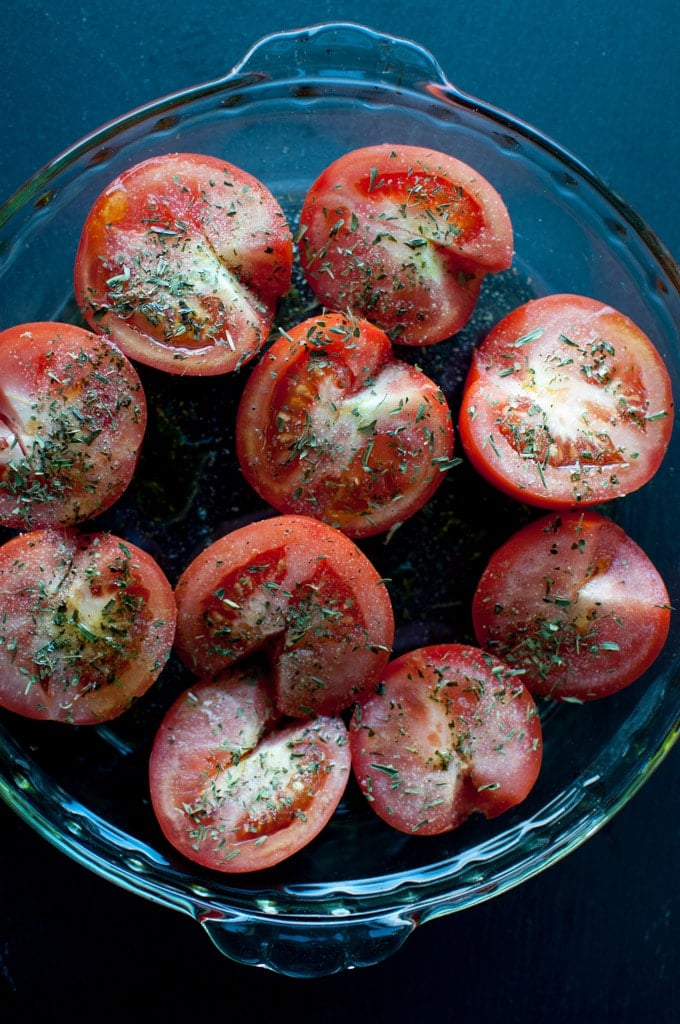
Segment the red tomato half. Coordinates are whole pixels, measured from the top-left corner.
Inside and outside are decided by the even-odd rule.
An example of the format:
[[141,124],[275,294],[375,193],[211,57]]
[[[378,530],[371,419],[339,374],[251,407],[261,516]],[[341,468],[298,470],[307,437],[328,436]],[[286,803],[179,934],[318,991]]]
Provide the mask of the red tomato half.
[[350,726],[351,763],[359,785],[374,811],[393,827],[408,834],[431,835],[452,831],[476,811],[491,819],[524,800],[538,778],[542,757],[542,731],[536,707],[528,690],[500,661],[471,646],[453,644],[424,647],[403,655],[388,665],[375,692],[356,706]]
[[374,566],[349,538],[327,525],[306,517],[282,516],[253,523],[223,536],[198,555],[180,577],[175,591],[178,608],[177,651],[187,667],[197,675],[212,678],[235,663],[260,651],[269,657],[278,711],[294,717],[307,717],[312,714],[332,715],[352,704],[356,694],[375,683],[389,656],[394,639],[394,618],[388,593]]
[[292,263],[292,237],[282,209],[265,184],[241,169],[211,156],[181,153],[154,157],[130,168],[113,181],[96,200],[84,224],[75,264],[75,299],[92,327],[111,336],[128,356],[140,362],[176,374],[209,375],[229,372],[255,355],[267,337],[279,299],[290,287]]
[[276,712],[265,675],[260,668],[234,668],[215,681],[201,681],[179,697],[166,714],[154,740],[149,767],[150,788],[153,808],[165,836],[174,847],[191,860],[212,869],[227,872],[246,872],[273,866],[308,844],[328,822],[344,792],[351,770],[347,730],[341,719],[321,716],[311,720],[283,723]]
[[460,421],[460,438],[472,465],[497,488],[526,503],[545,508],[564,508],[601,503],[637,490],[655,474],[669,445],[673,420],[673,404],[669,374],[652,342],[629,318],[596,300],[574,295],[553,295],[528,302],[508,315],[493,328],[474,355],[463,394]]
[[145,552],[113,535],[104,533],[80,534],[73,530],[41,530],[18,535],[0,547],[0,705],[29,718],[64,722],[79,725],[97,724],[120,715],[153,684],[164,667],[172,647],[177,613],[171,586],[156,562]]
[[13,326],[0,333],[0,523],[13,529],[73,525],[106,510],[123,494],[133,476],[145,431],[147,415],[146,399],[138,375],[132,365],[109,340],[70,324],[42,322]]
[[246,479],[262,497],[280,512],[302,514],[324,520],[354,538],[383,532],[416,512],[436,491],[452,459],[453,430],[449,408],[439,387],[419,370],[396,358],[386,334],[368,322],[331,313],[304,321],[283,335],[270,347],[250,376],[239,406],[236,431],[238,459]]
[[299,258],[310,286],[324,304],[333,309],[353,311],[382,327],[394,342],[411,345],[424,345],[442,341],[462,328],[474,309],[485,274],[510,267],[513,254],[513,232],[507,210],[497,191],[477,171],[449,155],[418,147],[381,144],[355,150],[340,157],[321,174],[307,193],[301,212]]
[[512,536],[492,557],[479,582],[473,601],[473,625],[478,642],[521,673],[526,686],[536,695],[558,699],[590,700],[607,696],[631,684],[652,664],[665,644],[670,624],[670,604],[665,584],[649,558],[619,526],[599,514],[588,512],[541,517]]

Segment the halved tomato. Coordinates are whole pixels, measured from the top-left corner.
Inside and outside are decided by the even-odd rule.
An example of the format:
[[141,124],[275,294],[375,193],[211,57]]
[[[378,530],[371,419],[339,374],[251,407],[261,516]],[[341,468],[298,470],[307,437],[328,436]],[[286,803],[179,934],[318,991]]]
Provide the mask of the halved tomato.
[[96,200],[86,219],[76,257],[74,275],[76,300],[92,328],[109,335],[130,358],[175,374],[210,375],[231,371],[254,356],[267,338],[279,298],[291,287],[292,238],[284,213],[269,189],[253,175],[219,158],[193,153],[174,153],[151,158],[120,174]]
[[14,529],[75,525],[109,508],[126,491],[135,470],[147,423],[147,403],[136,369],[109,340],[67,323],[41,322],[13,326],[0,333],[0,523]]
[[510,267],[513,255],[513,230],[505,204],[493,186],[473,168],[449,155],[414,146],[382,144],[357,149],[342,156],[325,169],[309,189],[301,210],[299,257],[308,282],[319,299],[330,309],[350,310],[382,327],[393,341],[409,345],[424,345],[441,341],[460,330],[471,316],[485,275]]
[[542,759],[542,731],[536,705],[519,678],[499,660],[469,645],[452,644],[427,646],[407,653],[389,663],[374,693],[361,699],[355,708],[350,725],[350,742],[353,770],[359,785],[373,810],[390,825],[406,834],[431,835],[452,831],[476,811],[491,819],[526,799],[538,776]]
[[151,802],[161,829],[170,843],[186,857],[209,868],[225,872],[244,872],[269,868],[303,848],[321,831],[335,810],[345,790],[351,770],[347,730],[342,719],[320,716],[306,721],[282,722],[274,705],[266,669],[257,665],[234,667],[215,680],[200,680],[172,704],[155,735],[149,766]]
[[243,474],[260,496],[280,512],[307,515],[320,519],[357,538],[384,532],[415,513],[435,493],[452,461],[453,429],[449,407],[439,386],[416,368],[397,358],[385,333],[365,320],[330,312],[307,320],[288,330],[269,348],[252,372],[239,403],[236,430],[237,454]]
[[254,522],[225,535],[200,553],[180,576],[175,591],[178,610],[177,651],[184,664],[199,677],[213,677],[238,662],[259,653],[270,663],[277,708],[283,714],[298,718],[318,714],[333,715],[352,704],[357,694],[375,683],[389,656],[394,639],[394,620],[390,596],[376,569],[354,542],[333,527],[304,516],[281,516]]
[[112,534],[45,529],[17,535],[0,547],[0,591],[2,595],[2,615],[0,623],[0,705],[25,717],[81,725],[96,724],[118,716],[147,691],[160,674],[171,652],[176,622],[176,611],[172,588],[158,564],[145,551]]
[[673,424],[673,401],[669,375],[653,342],[628,317],[597,300],[577,295],[557,294],[530,301],[500,320],[474,353],[462,400],[459,426],[462,444],[473,466],[497,488],[528,504],[546,508],[568,508],[602,503],[637,490],[656,473],[668,448]]
[[592,511],[548,515],[528,524],[506,541],[491,558],[480,579],[473,600],[473,625],[478,643],[520,673],[531,693],[558,700],[590,700],[607,696],[633,683],[654,662],[665,644],[670,624],[670,603],[665,584],[647,555],[616,523]]

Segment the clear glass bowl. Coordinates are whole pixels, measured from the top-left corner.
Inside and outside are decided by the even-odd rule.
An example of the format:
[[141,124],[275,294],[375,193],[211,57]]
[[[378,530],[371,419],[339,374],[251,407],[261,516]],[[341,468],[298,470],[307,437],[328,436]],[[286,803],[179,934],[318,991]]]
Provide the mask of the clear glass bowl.
[[[487,282],[473,320],[456,339],[410,356],[441,382],[455,412],[471,349],[493,322],[527,298],[559,290],[595,296],[628,314],[656,341],[680,394],[680,293],[678,268],[641,219],[572,156],[525,124],[460,92],[448,82],[433,57],[419,46],[350,24],[330,24],[264,38],[228,76],[160,100],[100,129],[40,171],[0,209],[0,326],[41,319],[79,321],[71,285],[73,259],[82,224],[95,195],[121,170],[154,154],[185,149],[220,156],[260,177],[275,192],[294,224],[306,187],[332,159],[353,148],[378,141],[423,145],[452,153],[485,174],[504,196],[515,228],[516,256],[513,269]],[[74,729],[0,714],[0,790],[5,801],[40,834],[81,864],[131,891],[194,917],[226,956],[294,976],[317,976],[381,961],[399,947],[418,924],[496,896],[554,863],[587,839],[634,795],[676,740],[680,715],[680,625],[674,616],[668,645],[649,673],[625,692],[594,705],[546,707],[544,765],[538,784],[523,806],[492,822],[473,820],[445,837],[406,837],[380,822],[352,785],[330,826],[305,850],[270,872],[231,878],[195,868],[169,848],[152,817],[145,772],[151,739],[164,710],[187,681],[173,660],[148,697],[111,726]],[[240,377],[179,380],[141,369],[152,416],[140,470],[126,497],[98,522],[147,548],[173,579],[193,554],[224,530],[263,510],[240,480],[233,451],[233,414],[246,367]],[[401,649],[432,640],[472,641],[468,605],[487,556],[532,513],[488,489],[464,463],[450,473],[435,499],[387,543],[380,537],[362,545],[391,583]],[[673,605],[678,606],[680,576],[676,520],[679,497],[677,436],[660,472],[643,490],[606,509],[642,545],[666,579]]]

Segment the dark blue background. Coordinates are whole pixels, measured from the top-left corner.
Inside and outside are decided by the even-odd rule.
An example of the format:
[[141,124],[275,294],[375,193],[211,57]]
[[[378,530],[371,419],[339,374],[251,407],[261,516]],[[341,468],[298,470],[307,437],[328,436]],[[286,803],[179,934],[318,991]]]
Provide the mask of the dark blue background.
[[[680,998],[680,896],[678,891],[680,756],[675,750],[629,806],[576,853],[520,888],[475,909],[425,925],[386,963],[318,981],[294,981],[225,961],[191,920],[125,892],[77,867],[0,806],[0,1019],[8,1023],[44,1012],[77,1022],[115,1009],[142,1020],[139,999],[159,1015],[268,1021],[285,1012],[335,1022],[350,1015],[362,1021],[600,1022],[675,1021]],[[538,0],[477,4],[386,0],[303,3],[299,0],[265,0],[239,5],[221,0],[56,3],[5,1],[0,38],[0,201],[4,201],[30,175],[80,137],[135,106],[228,72],[261,35],[331,20],[349,20],[416,41],[431,51],[455,86],[515,114],[561,142],[633,206],[677,258],[680,253],[678,18],[675,0],[542,2]]]

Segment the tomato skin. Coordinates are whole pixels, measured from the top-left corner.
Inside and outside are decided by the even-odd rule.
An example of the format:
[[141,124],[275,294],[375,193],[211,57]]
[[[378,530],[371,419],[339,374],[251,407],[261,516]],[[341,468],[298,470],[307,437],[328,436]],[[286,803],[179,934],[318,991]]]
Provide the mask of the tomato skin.
[[523,684],[498,660],[473,647],[459,644],[425,646],[402,655],[388,665],[375,692],[356,705],[349,729],[353,771],[361,789],[375,812],[392,827],[411,835],[434,835],[452,831],[476,811],[492,819],[524,800],[538,778],[542,757],[542,731],[535,703]]
[[506,541],[491,558],[480,579],[473,598],[473,627],[479,644],[520,672],[527,688],[537,696],[560,700],[588,701],[603,698],[632,684],[654,662],[665,644],[670,626],[670,604],[665,584],[648,557],[617,523],[591,511],[546,515],[528,524]]
[[231,873],[261,870],[279,863],[309,843],[327,823],[343,795],[351,770],[347,730],[342,719],[324,716],[302,721],[281,721],[274,704],[266,671],[260,666],[234,667],[215,680],[201,680],[180,696],[168,710],[154,740],[148,769],[153,809],[166,838],[186,857],[211,869]]
[[557,294],[530,301],[506,316],[490,332],[474,354],[462,398],[459,426],[462,445],[471,463],[496,488],[532,506],[559,509],[600,504],[637,490],[657,472],[670,442],[674,414],[670,378],[661,357],[649,338],[626,316],[596,300],[577,295]]
[[292,264],[292,237],[282,209],[267,187],[250,173],[215,157],[191,153],[174,153],[148,159],[123,172],[97,197],[84,224],[74,266],[75,297],[87,321],[95,330],[109,334],[130,358],[173,374],[212,375],[230,372],[254,356],[267,338],[278,300],[290,287]]
[[148,404],[136,369],[111,342],[77,326],[55,322],[39,322],[16,325],[0,332],[0,524],[15,529],[75,525],[111,507],[127,489],[136,467],[146,428]]
[[376,569],[355,544],[341,532],[306,516],[281,516],[255,522],[226,534],[200,553],[182,573],[175,588],[178,616],[176,651],[186,666],[199,677],[212,677],[257,653],[269,658],[278,712],[296,718],[335,714],[351,705],[357,694],[374,683],[390,655],[394,637],[394,619],[390,597]]
[[0,705],[25,717],[81,725],[97,724],[119,716],[155,682],[168,659],[174,639],[176,612],[172,588],[159,566],[145,551],[111,534],[45,529],[16,535],[0,547]]
[[415,513],[436,492],[450,464],[453,451],[453,428],[449,407],[438,385],[416,368],[396,358],[386,334],[366,321],[333,312],[303,321],[282,335],[267,351],[251,373],[239,405],[236,429],[237,455],[244,476],[261,497],[281,513],[306,515],[323,520],[355,539],[384,532]]
[[381,144],[355,150],[341,156],[322,172],[306,194],[300,217],[302,236],[298,254],[308,282],[319,299],[330,309],[350,310],[382,327],[393,341],[408,345],[426,345],[442,341],[462,328],[473,312],[485,274],[509,268],[513,254],[513,232],[507,209],[493,186],[474,169],[451,156],[415,146]]

